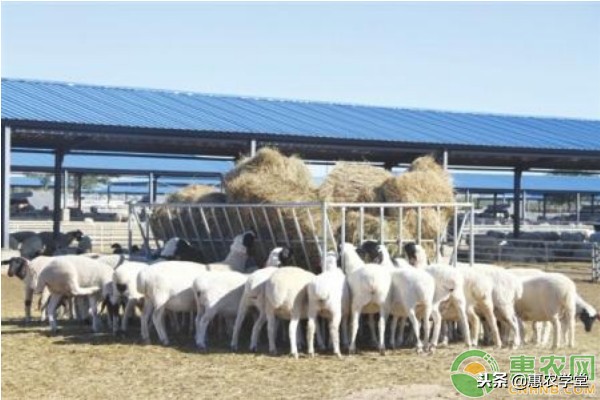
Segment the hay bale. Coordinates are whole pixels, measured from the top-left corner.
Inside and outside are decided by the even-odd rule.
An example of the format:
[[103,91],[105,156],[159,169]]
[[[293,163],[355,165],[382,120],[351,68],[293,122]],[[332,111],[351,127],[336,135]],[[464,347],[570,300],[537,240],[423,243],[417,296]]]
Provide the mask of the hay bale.
[[319,198],[324,201],[339,202],[372,202],[377,201],[378,197],[377,190],[388,179],[393,176],[390,172],[382,168],[362,163],[354,163],[338,162],[328,175],[319,188]]
[[215,187],[206,185],[193,184],[185,187],[176,192],[170,194],[167,198],[165,202],[168,203],[226,203],[226,196],[218,191]]
[[313,184],[313,180],[310,171],[301,159],[295,156],[286,157],[275,149],[267,148],[261,148],[254,157],[246,158],[240,161],[233,170],[224,177],[224,183],[228,201],[234,203],[259,203],[292,202],[314,201],[318,200],[317,191]]
[[[450,175],[430,156],[425,156],[416,159],[406,173],[399,176],[387,179],[380,188],[381,200],[387,202],[412,203],[454,203],[454,192],[453,185]],[[436,208],[421,208],[421,239],[435,239],[440,235],[444,233],[453,214],[453,208],[443,208],[438,211]],[[419,210],[415,209],[405,209],[403,217],[403,240],[409,240],[418,238],[418,222]],[[391,210],[388,214],[395,221],[398,217],[398,210]]]

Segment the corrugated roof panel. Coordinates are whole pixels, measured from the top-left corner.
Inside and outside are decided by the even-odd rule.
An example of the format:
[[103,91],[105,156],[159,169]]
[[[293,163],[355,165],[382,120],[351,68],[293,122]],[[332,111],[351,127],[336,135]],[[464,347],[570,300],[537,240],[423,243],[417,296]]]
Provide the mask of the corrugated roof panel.
[[290,135],[309,138],[323,138],[449,145],[481,146],[591,151],[600,151],[600,121],[569,119],[525,117],[362,106],[332,103],[291,101],[228,96],[218,96],[186,92],[123,88],[11,79],[2,79],[2,119],[65,123],[211,132],[244,133],[257,133],[269,135]]
[[[583,192],[589,193],[591,192],[600,193],[600,176],[554,175],[534,175],[524,174],[522,177],[522,188],[524,191],[547,192],[572,192],[570,193]],[[495,190],[501,192],[512,192],[513,188],[513,175],[509,174],[477,173],[457,172],[453,172],[452,175],[454,182],[455,188],[464,190],[468,189],[473,191],[482,190],[490,191]]]

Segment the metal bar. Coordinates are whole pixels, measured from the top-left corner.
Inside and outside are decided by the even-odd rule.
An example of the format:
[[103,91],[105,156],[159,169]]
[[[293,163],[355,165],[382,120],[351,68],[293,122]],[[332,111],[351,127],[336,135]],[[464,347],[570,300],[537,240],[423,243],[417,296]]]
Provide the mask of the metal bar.
[[322,241],[321,264],[322,269],[325,265],[327,250],[327,238],[328,232],[327,221],[328,223],[327,214],[327,203],[323,202],[321,207],[322,227]]
[[321,257],[322,257],[320,244],[316,228],[314,221],[314,219],[310,210],[310,208],[306,208],[307,213],[310,226],[313,238],[314,244],[317,248]]
[[257,141],[255,140],[251,140],[250,143],[250,156],[253,157],[256,155],[257,147]]
[[314,269],[312,265],[311,264],[305,244],[304,239],[300,225],[297,216],[295,208],[292,208],[292,214],[294,221],[297,233],[303,252],[305,258],[306,264],[312,272]]
[[581,221],[580,219],[581,201],[581,196],[579,192],[576,195],[576,219],[577,225],[579,225]]
[[[143,232],[144,245],[148,255],[150,255],[150,223],[149,225],[150,218],[148,214],[148,211],[146,211],[146,207],[143,207],[144,215],[145,215],[145,219],[143,227],[140,225],[140,232]],[[138,217],[138,222],[141,224],[141,220],[139,220],[139,217],[136,212],[136,217]]]
[[64,158],[64,151],[61,149],[57,149],[55,152],[54,169],[54,185],[53,192],[54,196],[53,203],[53,237],[55,244],[59,244],[58,243],[60,237],[61,215],[62,217],[61,203],[62,171],[63,164]]
[[444,149],[443,152],[443,167],[444,171],[447,171],[448,169],[449,153],[447,149]]
[[[276,210],[279,222],[283,233],[284,239],[288,247],[292,248],[292,246],[288,236],[283,218],[281,212],[280,208],[276,209]],[[297,262],[295,254],[292,255],[295,263],[297,264]]]
[[206,218],[205,212],[204,211],[204,207],[199,207],[201,216],[201,219],[205,228],[213,254],[214,255],[216,260],[220,259],[219,258],[219,255],[216,249],[213,239],[211,230]]
[[[342,213],[342,217],[341,234],[340,243],[342,244],[346,243],[346,208],[344,205],[341,209]],[[341,263],[342,271],[345,271],[345,258],[341,256]]]
[[402,253],[403,245],[403,221],[404,215],[403,217],[404,208],[402,207],[398,207],[398,220],[399,218],[398,225],[398,237],[399,249],[400,253]]
[[132,220],[132,203],[128,203],[128,216],[127,220],[128,240],[128,249],[130,255],[131,253],[133,242],[132,223],[131,218]]
[[453,241],[454,239],[453,248],[452,263],[455,267],[457,266],[458,252],[459,241],[458,232],[458,208],[454,206],[453,225]]
[[177,214],[176,214],[178,222],[181,227],[182,232],[185,237],[186,240],[191,241],[190,239],[190,235],[189,235],[181,217],[181,208],[178,208],[177,210]]
[[[63,199],[63,203],[62,207],[67,213],[68,207],[68,197],[69,191],[68,186],[69,178],[69,174],[67,169],[64,169],[63,174]],[[63,220],[67,220],[67,219],[64,214],[63,216]]]
[[245,232],[246,230],[245,225],[243,221],[239,207],[240,206],[237,206],[235,207],[238,218],[242,232]]
[[472,204],[470,212],[470,247],[470,264],[472,267],[474,263],[475,253],[475,238],[474,234],[475,218],[474,207]]
[[422,217],[421,210],[421,206],[418,206],[417,209],[417,234],[418,238],[417,239],[417,243],[420,244],[422,239],[422,224],[421,215]]
[[338,254],[338,250],[336,245],[335,247],[335,236],[333,230],[332,224],[330,222],[328,212],[326,216],[327,218],[327,222],[328,230],[331,240],[332,245],[333,243],[333,250],[336,254],[336,257]]
[[188,206],[187,208],[192,227],[193,232],[197,239],[197,241],[199,248],[202,248],[202,242],[201,237],[197,228],[191,206]]
[[519,238],[520,234],[521,220],[520,216],[521,214],[521,191],[522,169],[520,168],[515,168],[514,172],[513,199],[514,208],[513,217],[513,238]]
[[222,231],[220,226],[220,222],[217,218],[214,207],[210,207],[211,213],[212,217],[213,215],[213,220],[218,234],[221,240],[222,246],[224,251],[224,255],[221,257],[224,258],[228,252],[228,247],[226,243],[225,238]]
[[2,164],[1,173],[2,195],[1,203],[2,202],[1,212],[2,216],[1,231],[1,241],[2,248],[9,248],[10,236],[10,196],[11,158],[11,148],[12,130],[10,126],[4,126],[2,129]]
[[362,205],[359,209],[359,245],[363,243],[364,239],[364,208]]
[[179,236],[177,232],[173,223],[173,219],[169,208],[167,208],[166,211],[167,211],[168,221],[171,229],[173,233],[173,237],[177,237]]
[[441,228],[442,230],[441,221],[441,213],[440,208],[438,205],[436,208],[436,218],[437,228],[436,230],[437,234],[435,246],[436,252],[436,263],[440,263],[441,241]]
[[265,207],[262,208],[262,209],[265,220],[269,233],[272,243],[274,247],[277,247],[277,243],[270,221],[268,214]]
[[[164,243],[165,242],[166,242],[169,235],[162,222],[162,218],[158,217],[160,218],[156,218],[156,220],[160,228],[161,233],[161,237]],[[156,237],[156,235],[154,235],[155,237],[155,241],[157,242],[157,247],[158,245],[158,243]],[[148,224],[150,219],[148,217]]]
[[154,173],[150,172],[148,176],[148,201],[151,205],[152,204],[154,203],[154,199],[153,195],[154,191],[153,186],[155,181],[154,180]]
[[225,217],[226,223],[227,224],[231,239],[232,237],[233,239],[236,235],[234,232],[229,215],[228,209],[221,209],[221,210]]
[[253,209],[250,209],[250,212],[251,218],[253,222],[255,233],[256,231],[257,238],[260,243],[263,254],[264,257],[268,257],[268,253],[266,249],[264,241],[260,232],[259,226],[256,218]]
[[379,216],[380,220],[380,227],[379,225],[380,231],[380,244],[384,245],[385,243],[385,239],[384,226],[385,228],[384,208],[382,207],[379,208],[380,214]]

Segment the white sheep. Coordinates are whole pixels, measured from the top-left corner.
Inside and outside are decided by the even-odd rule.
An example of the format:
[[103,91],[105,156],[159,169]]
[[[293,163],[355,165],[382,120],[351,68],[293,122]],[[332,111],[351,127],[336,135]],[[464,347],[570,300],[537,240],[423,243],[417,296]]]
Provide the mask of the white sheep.
[[143,270],[138,274],[137,281],[138,291],[144,295],[144,309],[141,322],[141,330],[142,340],[148,344],[150,338],[148,324],[151,316],[160,340],[163,345],[168,345],[169,341],[164,324],[164,313],[168,310],[176,312],[183,312],[190,313],[196,310],[196,303],[192,287],[194,281],[203,271],[232,271],[243,272],[248,258],[248,254],[254,243],[255,236],[254,232],[246,232],[235,237],[230,247],[230,251],[226,259],[222,263],[203,264],[187,261],[169,261],[159,262]]
[[87,296],[90,302],[90,308],[92,316],[92,330],[97,333],[99,329],[99,322],[97,316],[97,300],[110,298],[112,286],[112,278],[113,270],[108,266],[95,260],[85,257],[68,255],[55,257],[39,274],[37,278],[35,293],[41,294],[46,285],[51,294],[48,306],[48,318],[52,332],[56,332],[57,328],[55,316],[56,307],[63,296],[71,297],[76,296]]
[[[113,273],[112,286],[113,284],[111,302],[118,310],[118,305],[126,301],[120,328],[122,332],[127,332],[128,324],[130,318],[134,312],[136,306],[141,306],[143,303],[143,295],[138,291],[137,284],[137,277],[140,272],[150,266],[144,263],[131,261],[126,261],[115,269]],[[119,328],[118,320],[119,316],[117,312],[113,316],[113,333],[117,333]]]
[[[393,317],[392,322],[390,336],[390,343],[392,348],[395,348],[396,330],[399,318],[408,318],[411,322],[416,340],[416,348],[419,353],[422,351],[424,342],[425,350],[429,350],[430,319],[433,309],[433,302],[435,291],[435,282],[432,276],[425,271],[413,268],[397,268],[391,272],[391,289],[390,312]],[[420,320],[423,320],[424,341],[420,340]],[[404,326],[402,323],[402,330]]]
[[574,335],[577,294],[575,284],[569,279],[561,274],[548,273],[546,274],[527,277],[522,280],[523,288],[523,292],[521,297],[515,304],[517,312],[520,318],[525,321],[551,321],[554,330],[553,349],[560,347],[561,323],[567,337],[567,344],[573,348],[575,344]]
[[251,273],[246,281],[243,294],[240,300],[234,327],[231,343],[231,349],[236,352],[238,348],[239,334],[243,322],[249,308],[254,307],[259,311],[259,315],[255,321],[253,326],[250,343],[250,351],[255,352],[257,349],[257,343],[260,332],[266,321],[265,304],[265,294],[264,290],[266,281],[277,269],[280,265],[289,265],[292,257],[292,249],[285,247],[277,247],[271,251],[263,268]]
[[265,286],[265,310],[268,328],[269,350],[270,354],[276,354],[275,334],[276,332],[276,317],[289,320],[289,338],[292,357],[298,358],[297,340],[297,333],[299,320],[307,317],[308,311],[308,295],[307,290],[308,286],[313,280],[316,275],[299,267],[285,266],[276,270],[267,280]]
[[317,275],[308,287],[308,313],[307,338],[308,352],[309,356],[314,356],[314,335],[318,316],[330,319],[329,326],[330,337],[332,341],[334,354],[341,358],[339,329],[341,323],[344,342],[347,343],[347,321],[350,310],[350,294],[345,275],[337,266],[337,256],[333,251],[327,254],[325,263],[321,274]]
[[195,298],[197,314],[196,321],[196,344],[199,349],[206,349],[206,331],[209,324],[215,316],[220,315],[227,318],[235,318],[244,290],[244,285],[248,278],[248,274],[232,271],[206,271],[198,275],[194,281],[192,287]]
[[365,264],[358,254],[354,245],[345,242],[341,246],[341,252],[343,261],[343,265],[351,295],[351,341],[349,349],[350,353],[356,353],[356,340],[360,315],[362,313],[370,314],[379,313],[379,318],[378,329],[379,327],[378,347],[381,354],[385,354],[385,327],[389,311],[389,297],[391,282],[390,268],[376,264]]

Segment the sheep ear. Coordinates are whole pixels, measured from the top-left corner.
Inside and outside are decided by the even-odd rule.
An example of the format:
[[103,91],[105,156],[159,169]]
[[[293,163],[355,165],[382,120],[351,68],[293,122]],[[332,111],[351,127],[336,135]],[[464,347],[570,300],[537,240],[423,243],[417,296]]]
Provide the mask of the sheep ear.
[[1,265],[6,265],[10,264],[13,259],[13,258],[9,259],[8,259],[1,261]]
[[248,248],[253,246],[256,235],[253,231],[250,231],[245,234],[244,233],[243,241],[243,245]]

